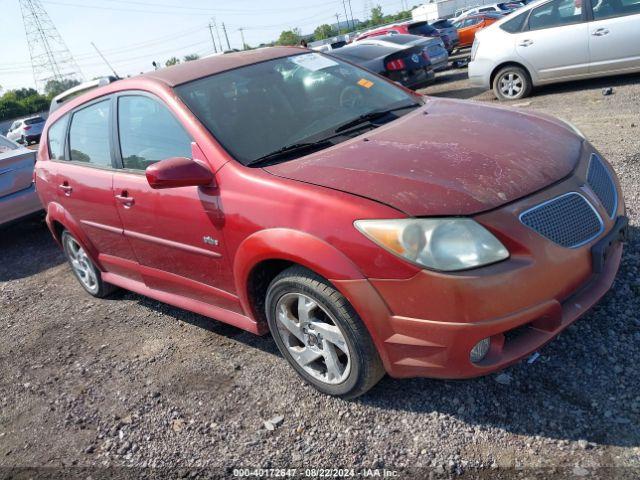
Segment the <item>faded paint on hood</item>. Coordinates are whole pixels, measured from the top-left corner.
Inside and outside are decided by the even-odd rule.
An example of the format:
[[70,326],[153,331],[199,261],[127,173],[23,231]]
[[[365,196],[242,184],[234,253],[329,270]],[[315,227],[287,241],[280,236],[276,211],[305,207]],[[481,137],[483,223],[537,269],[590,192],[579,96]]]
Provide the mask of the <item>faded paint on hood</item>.
[[469,215],[492,209],[535,192],[569,175],[575,168],[580,156],[582,139],[559,120],[502,107],[491,107],[471,102],[429,98],[424,106],[386,125],[338,145],[304,157],[264,168],[274,175],[339,190],[375,200],[414,216],[443,215]]

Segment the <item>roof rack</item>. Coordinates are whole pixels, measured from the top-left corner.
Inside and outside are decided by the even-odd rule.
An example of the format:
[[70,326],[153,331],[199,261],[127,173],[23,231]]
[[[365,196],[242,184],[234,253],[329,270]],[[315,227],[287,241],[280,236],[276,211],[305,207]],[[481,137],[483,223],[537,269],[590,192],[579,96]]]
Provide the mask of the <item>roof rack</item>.
[[103,77],[87,82],[82,83],[63,92],[56,96],[52,99],[49,112],[50,114],[59,108],[66,102],[77,96],[82,94],[92,89],[108,85],[121,79],[112,75],[107,77]]

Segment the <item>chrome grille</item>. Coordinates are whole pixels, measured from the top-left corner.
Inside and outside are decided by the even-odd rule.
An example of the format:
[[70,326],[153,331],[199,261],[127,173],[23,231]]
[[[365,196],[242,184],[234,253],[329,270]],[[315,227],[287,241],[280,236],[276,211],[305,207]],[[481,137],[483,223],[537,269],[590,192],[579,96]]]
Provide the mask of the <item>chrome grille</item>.
[[611,218],[614,216],[617,208],[617,193],[614,182],[609,171],[599,156],[592,153],[587,176],[587,182],[600,201]]
[[564,247],[574,248],[589,242],[602,233],[603,225],[602,219],[590,203],[580,194],[576,192],[570,192],[536,206],[522,213],[520,219],[522,223],[555,243]]

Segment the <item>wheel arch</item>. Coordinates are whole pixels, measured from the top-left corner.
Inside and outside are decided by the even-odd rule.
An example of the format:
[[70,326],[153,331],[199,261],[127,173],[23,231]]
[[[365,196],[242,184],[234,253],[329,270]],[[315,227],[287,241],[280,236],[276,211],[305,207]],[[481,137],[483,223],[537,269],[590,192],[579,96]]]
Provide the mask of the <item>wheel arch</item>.
[[340,251],[325,241],[310,234],[290,229],[277,228],[258,232],[248,237],[239,246],[234,258],[233,269],[236,288],[243,309],[259,322],[266,324],[266,317],[264,311],[264,303],[267,289],[272,279],[288,267],[298,265],[306,268],[330,281],[364,279],[363,275],[351,260]]
[[512,66],[522,68],[528,75],[532,85],[535,85],[535,79],[530,69],[524,64],[520,62],[514,61],[506,61],[499,64],[495,67],[493,69],[490,76],[490,88],[494,89],[494,82],[498,72],[502,69],[508,66]]

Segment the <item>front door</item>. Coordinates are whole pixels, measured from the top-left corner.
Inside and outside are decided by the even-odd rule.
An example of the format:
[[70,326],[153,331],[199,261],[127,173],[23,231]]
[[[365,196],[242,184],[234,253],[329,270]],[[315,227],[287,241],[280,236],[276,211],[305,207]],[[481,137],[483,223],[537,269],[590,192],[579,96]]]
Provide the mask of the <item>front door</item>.
[[[123,234],[122,223],[117,211],[112,189],[114,171],[112,157],[110,119],[113,99],[109,98],[92,103],[73,112],[70,120],[66,115],[49,128],[49,140],[51,160],[57,163],[57,178],[58,200],[99,253],[98,260],[106,270],[134,280],[142,281],[137,271],[137,262],[131,246]],[[68,129],[68,142],[65,140]],[[70,124],[67,130],[68,120]]]
[[186,187],[163,190],[155,190],[150,187],[145,176],[146,167],[158,161],[173,157],[193,158],[191,139],[185,130],[161,101],[151,96],[131,93],[118,96],[118,120],[120,152],[123,169],[115,174],[113,187],[118,210],[124,226],[124,233],[131,243],[141,265],[145,283],[149,288],[183,296],[231,310],[242,312],[235,296],[228,292],[233,291],[230,267],[222,241],[220,203],[216,190],[196,187]]
[[516,52],[536,73],[539,80],[559,80],[588,74],[589,66],[588,27],[585,21],[586,14],[581,6],[581,0],[552,0],[531,10],[528,21],[527,30],[514,34]]
[[588,23],[589,33],[590,71],[594,73],[611,73],[635,70],[640,70],[640,0],[591,0],[593,19]]

